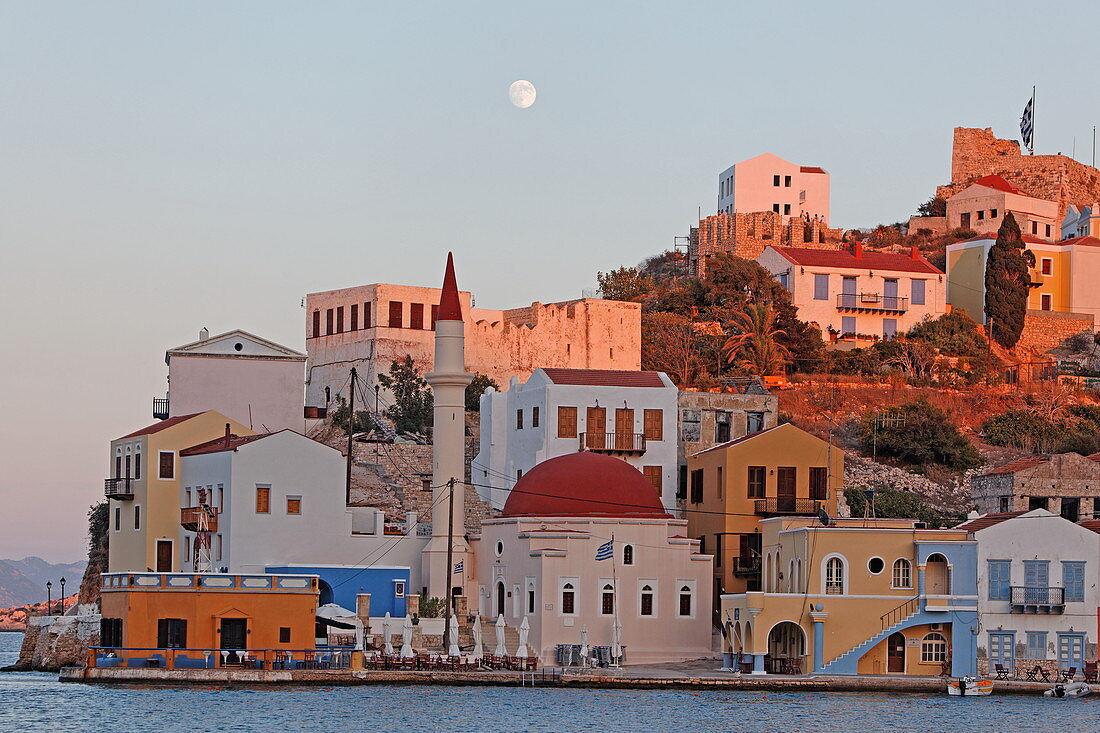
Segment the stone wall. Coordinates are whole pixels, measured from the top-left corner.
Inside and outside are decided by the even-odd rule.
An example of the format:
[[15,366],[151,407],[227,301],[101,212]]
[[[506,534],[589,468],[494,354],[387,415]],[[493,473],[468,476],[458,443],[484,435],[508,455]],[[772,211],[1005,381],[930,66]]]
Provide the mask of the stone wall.
[[1010,497],[1009,511],[1028,511],[1031,498],[1046,499],[1046,510],[1060,514],[1063,498],[1079,499],[1078,512],[1081,520],[1098,518],[1096,511],[1100,506],[1100,464],[1076,453],[1063,453],[1044,456],[1044,461],[1020,467],[1015,472],[983,473],[972,478],[970,483],[972,499],[981,513],[1001,511],[1001,497]]
[[94,605],[82,604],[63,616],[47,616],[28,619],[28,623],[16,668],[25,670],[56,671],[65,666],[85,666],[89,647],[99,643],[100,617]]
[[1083,332],[1092,332],[1094,325],[1094,316],[1090,314],[1028,310],[1021,337],[1015,348],[1016,353],[1030,353],[1040,354],[1059,346],[1068,339]]
[[956,127],[954,131],[950,184],[938,187],[936,195],[946,199],[985,175],[996,174],[1022,189],[1027,195],[1059,203],[1058,220],[1062,219],[1069,204],[1088,205],[1100,199],[1100,171],[1063,155],[1023,155],[1018,141],[997,139],[990,129]]
[[729,214],[722,212],[699,221],[698,225],[690,230],[688,251],[691,274],[697,277],[705,277],[708,257],[721,252],[730,253],[746,259],[756,259],[768,245],[772,245],[835,249],[841,240],[841,229],[829,229],[821,220],[792,217],[785,224],[781,215],[772,211],[758,212]]
[[949,487],[903,469],[879,463],[848,453],[845,462],[845,479],[844,484],[846,488],[871,488],[883,486],[916,494],[933,510],[945,513],[961,513],[967,509],[970,501],[970,491],[965,481],[958,481]]

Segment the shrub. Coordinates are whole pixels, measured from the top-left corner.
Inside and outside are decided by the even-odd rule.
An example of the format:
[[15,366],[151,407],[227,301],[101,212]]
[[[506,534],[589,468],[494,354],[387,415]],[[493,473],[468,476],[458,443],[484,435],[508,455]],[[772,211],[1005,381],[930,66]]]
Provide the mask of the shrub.
[[996,446],[1021,448],[1033,452],[1051,452],[1056,450],[1066,436],[1065,428],[1059,423],[1047,419],[1030,411],[1015,409],[992,417],[986,420],[982,428],[985,441]]
[[468,412],[480,412],[480,396],[490,387],[498,391],[500,387],[498,383],[486,375],[480,373],[476,373],[470,384],[465,388],[465,410]]
[[[945,521],[946,517],[938,513],[926,505],[919,496],[912,493],[887,487],[877,487],[874,494],[874,516],[880,518],[901,518],[914,519],[935,526]],[[853,517],[860,518],[869,515],[865,488],[857,488],[844,489],[844,496]]]
[[[921,398],[881,413],[872,413],[863,420],[860,432],[860,447],[865,456],[875,454],[894,458],[907,465],[922,466],[936,464],[960,471],[980,465],[981,459],[976,449],[960,432],[944,411]],[[880,418],[898,418],[884,423]]]

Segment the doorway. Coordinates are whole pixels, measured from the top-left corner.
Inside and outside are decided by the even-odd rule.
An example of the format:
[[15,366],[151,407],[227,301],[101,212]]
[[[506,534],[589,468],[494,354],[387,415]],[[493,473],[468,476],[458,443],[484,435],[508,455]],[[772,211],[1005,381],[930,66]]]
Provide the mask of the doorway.
[[949,567],[945,557],[937,552],[928,557],[926,564],[926,594],[931,595],[951,595],[951,588]]
[[626,408],[619,408],[615,410],[615,446],[616,450],[631,450],[633,446],[634,414],[634,410]]
[[504,581],[498,581],[496,585],[496,616],[499,617],[504,615],[505,611],[505,603],[506,593]]
[[173,540],[159,539],[156,542],[156,572],[165,572],[169,573],[173,571]]
[[586,447],[591,450],[598,450],[603,449],[606,445],[606,409],[599,407],[586,407],[586,423],[585,427]]
[[905,648],[906,640],[904,635],[899,632],[895,632],[888,637],[887,646],[887,657],[888,655],[887,671],[891,673],[905,673]]
[[777,512],[782,513],[794,513],[796,508],[796,467],[777,467]]

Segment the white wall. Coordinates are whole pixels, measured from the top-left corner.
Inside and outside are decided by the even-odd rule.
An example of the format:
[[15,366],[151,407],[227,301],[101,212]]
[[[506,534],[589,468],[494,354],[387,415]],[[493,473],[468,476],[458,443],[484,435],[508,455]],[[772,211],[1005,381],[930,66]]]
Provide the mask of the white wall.
[[304,359],[269,359],[228,356],[172,355],[170,364],[169,400],[171,415],[184,415],[213,409],[259,432],[289,429],[300,431],[304,430]]

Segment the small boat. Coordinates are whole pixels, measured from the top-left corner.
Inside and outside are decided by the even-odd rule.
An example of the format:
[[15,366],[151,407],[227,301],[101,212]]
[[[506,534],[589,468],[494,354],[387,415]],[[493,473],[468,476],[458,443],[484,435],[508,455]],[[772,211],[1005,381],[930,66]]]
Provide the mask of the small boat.
[[1051,698],[1072,698],[1081,697],[1087,695],[1091,692],[1091,688],[1085,682],[1073,682],[1065,684],[1058,683],[1048,690],[1044,691],[1043,696]]
[[995,685],[991,680],[970,676],[965,676],[956,681],[947,683],[947,691],[949,695],[956,696],[987,696],[991,694]]

